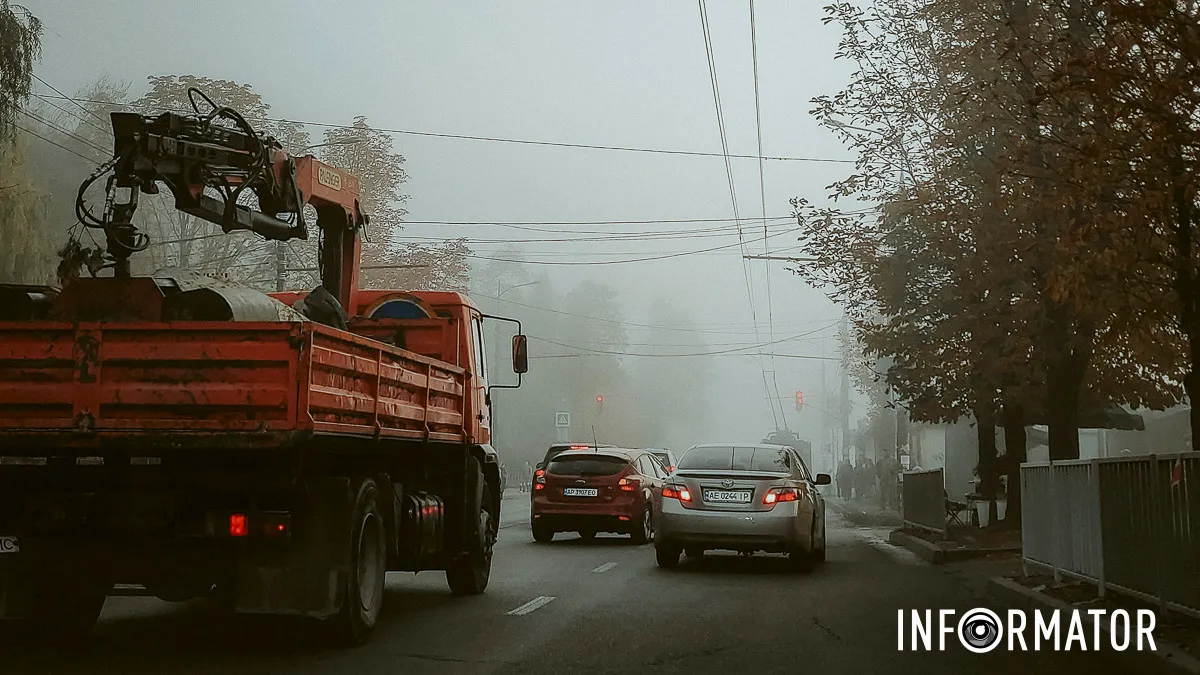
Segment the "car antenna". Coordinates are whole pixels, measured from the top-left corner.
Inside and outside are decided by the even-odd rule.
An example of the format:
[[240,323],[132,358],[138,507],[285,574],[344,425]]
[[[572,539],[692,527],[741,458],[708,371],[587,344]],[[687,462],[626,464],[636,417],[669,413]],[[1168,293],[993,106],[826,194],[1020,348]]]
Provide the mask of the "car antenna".
[[598,442],[596,434],[594,425],[592,425],[593,437],[593,443],[594,441],[593,449],[598,453]]

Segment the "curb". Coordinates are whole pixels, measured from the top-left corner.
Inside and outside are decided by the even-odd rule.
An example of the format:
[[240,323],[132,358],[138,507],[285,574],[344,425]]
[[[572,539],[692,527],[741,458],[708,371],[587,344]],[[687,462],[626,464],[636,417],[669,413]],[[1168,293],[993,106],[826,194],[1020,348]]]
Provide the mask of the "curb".
[[[1114,656],[1138,673],[1169,675],[1200,675],[1200,660],[1169,644],[1156,640],[1158,651],[1143,651],[1127,650],[1122,652],[1112,651]],[[1027,612],[1037,609],[1072,611],[1078,608],[1069,603],[1028,588],[1010,579],[1002,577],[992,577],[988,583],[988,594],[1000,604]],[[1085,633],[1090,636],[1094,618],[1085,613],[1081,617],[1085,625]],[[1108,635],[1109,629],[1101,623],[1100,629],[1103,634]]]
[[1001,553],[1018,553],[1022,551],[1021,547],[957,548],[945,548],[923,538],[909,534],[902,529],[893,530],[889,537],[889,542],[908,549],[932,564],[936,564],[973,559]]
[[916,537],[898,529],[891,532],[889,536],[889,542],[907,549],[931,564],[939,564],[944,562],[946,551],[936,545],[921,538]]

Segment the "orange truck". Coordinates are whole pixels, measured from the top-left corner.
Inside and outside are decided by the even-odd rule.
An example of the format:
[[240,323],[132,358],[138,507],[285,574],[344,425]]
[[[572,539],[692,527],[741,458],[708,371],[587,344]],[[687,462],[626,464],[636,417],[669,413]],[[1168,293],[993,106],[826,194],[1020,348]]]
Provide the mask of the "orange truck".
[[[212,596],[233,612],[310,616],[342,645],[368,640],[380,612],[386,571],[443,570],[453,594],[482,594],[488,583],[502,500],[498,456],[490,444],[490,390],[518,386],[528,360],[519,324],[512,342],[516,385],[489,383],[483,338],[485,316],[461,293],[358,289],[359,235],[368,218],[360,212],[355,177],[309,157],[293,158],[226,107],[195,115],[114,113],[115,146],[103,215],[94,215],[86,205],[90,177],[80,189],[80,220],[105,234],[104,269],[54,288],[0,284],[0,628],[60,639],[89,632],[112,590],[131,584],[169,602]],[[139,192],[152,193],[166,183],[179,209],[233,230],[246,229],[276,240],[308,236],[304,206],[316,208],[323,284],[312,292],[267,294],[175,270],[141,277],[130,274],[129,258],[148,244],[131,220]],[[244,207],[238,198],[245,189],[257,195],[257,208]]]

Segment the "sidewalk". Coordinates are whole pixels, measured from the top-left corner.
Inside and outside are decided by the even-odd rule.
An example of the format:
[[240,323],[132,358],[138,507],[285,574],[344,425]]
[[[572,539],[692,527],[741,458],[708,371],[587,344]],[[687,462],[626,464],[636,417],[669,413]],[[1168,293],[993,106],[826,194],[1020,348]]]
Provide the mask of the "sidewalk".
[[878,498],[845,500],[834,495],[826,495],[826,502],[828,507],[839,514],[852,525],[863,527],[901,527],[902,519],[900,513],[893,509],[884,509],[880,507]]

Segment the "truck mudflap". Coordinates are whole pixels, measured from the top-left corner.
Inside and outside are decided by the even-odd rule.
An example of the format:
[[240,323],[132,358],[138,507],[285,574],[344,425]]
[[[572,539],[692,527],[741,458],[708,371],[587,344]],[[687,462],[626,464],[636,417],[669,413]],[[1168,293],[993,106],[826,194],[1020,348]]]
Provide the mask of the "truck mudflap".
[[23,554],[18,550],[0,551],[0,620],[25,618],[30,614],[34,601],[32,584],[28,583],[32,573],[32,557],[27,553]]
[[239,557],[236,576],[235,609],[238,613],[255,614],[296,615],[322,619],[337,615],[345,601],[346,581],[349,575],[350,527],[350,480],[345,477],[308,480],[309,498],[303,517],[294,519],[292,545],[282,552],[244,551]]

